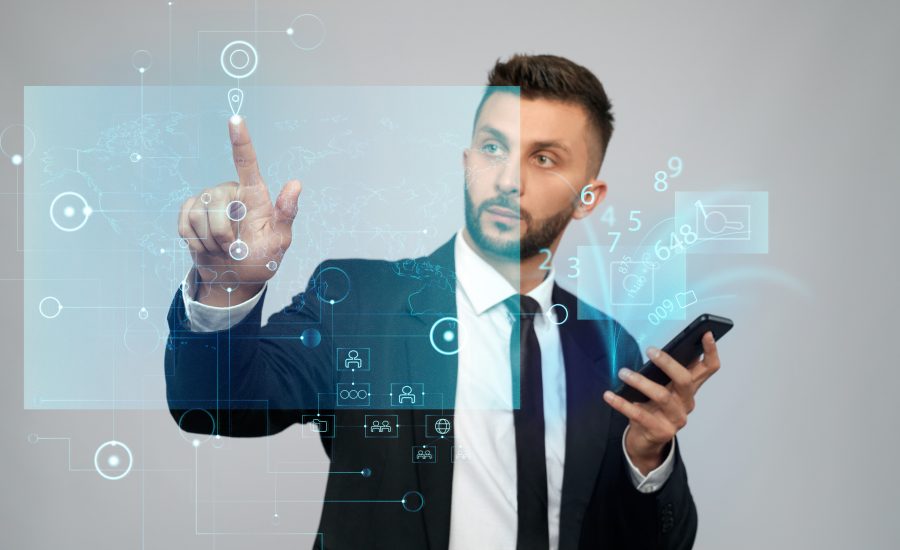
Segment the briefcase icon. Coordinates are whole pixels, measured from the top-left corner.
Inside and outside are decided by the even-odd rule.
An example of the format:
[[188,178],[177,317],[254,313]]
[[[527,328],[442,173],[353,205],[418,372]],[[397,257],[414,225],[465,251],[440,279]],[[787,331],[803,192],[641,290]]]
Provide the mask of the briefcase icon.
[[328,423],[326,420],[316,419],[311,420],[312,427],[311,425],[312,431],[319,433],[328,433]]
[[362,368],[362,361],[359,357],[359,354],[357,350],[350,350],[347,357],[344,362],[344,368],[349,370]]

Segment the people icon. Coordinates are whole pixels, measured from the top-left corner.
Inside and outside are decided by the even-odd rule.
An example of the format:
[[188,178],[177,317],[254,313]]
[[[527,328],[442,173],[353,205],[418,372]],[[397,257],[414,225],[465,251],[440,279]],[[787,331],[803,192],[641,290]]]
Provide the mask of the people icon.
[[401,389],[401,392],[399,396],[399,403],[402,404],[406,403],[414,405],[416,401],[416,396],[412,392],[412,387],[408,385],[404,385]]
[[416,460],[433,460],[433,456],[430,450],[421,450],[421,449],[417,451],[416,456]]
[[385,432],[390,433],[392,430],[391,426],[388,420],[380,420],[374,420],[370,427],[370,433],[383,433]]
[[362,368],[362,361],[359,356],[359,352],[355,349],[351,349],[348,353],[346,358],[344,362],[344,369],[355,370]]

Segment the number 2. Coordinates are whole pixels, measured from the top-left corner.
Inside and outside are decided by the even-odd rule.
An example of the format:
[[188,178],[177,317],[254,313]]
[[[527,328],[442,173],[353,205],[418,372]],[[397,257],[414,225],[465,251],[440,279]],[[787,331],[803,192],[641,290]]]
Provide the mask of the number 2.
[[548,270],[552,267],[548,264],[550,263],[552,256],[552,251],[547,248],[541,248],[540,253],[546,254],[546,257],[539,267],[539,269],[544,270]]

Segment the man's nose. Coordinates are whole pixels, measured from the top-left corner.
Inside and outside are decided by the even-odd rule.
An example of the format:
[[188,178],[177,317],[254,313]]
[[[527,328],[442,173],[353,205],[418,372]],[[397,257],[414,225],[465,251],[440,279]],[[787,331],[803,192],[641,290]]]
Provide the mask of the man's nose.
[[505,194],[519,194],[521,190],[521,183],[520,178],[521,174],[519,162],[513,159],[516,157],[511,157],[502,164],[501,170],[496,179],[496,188],[498,193]]

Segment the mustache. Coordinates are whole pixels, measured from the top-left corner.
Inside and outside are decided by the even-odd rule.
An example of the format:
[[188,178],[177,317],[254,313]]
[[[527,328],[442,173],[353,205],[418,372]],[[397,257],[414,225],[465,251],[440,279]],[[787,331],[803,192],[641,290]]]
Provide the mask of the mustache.
[[531,215],[525,210],[520,207],[520,205],[501,195],[484,201],[479,206],[479,215],[488,208],[492,206],[497,206],[511,210],[518,216],[527,223],[531,221]]

